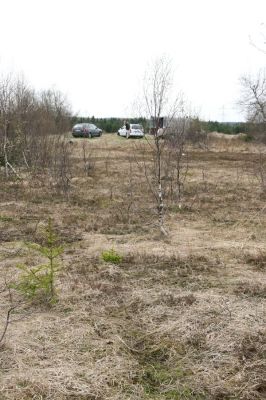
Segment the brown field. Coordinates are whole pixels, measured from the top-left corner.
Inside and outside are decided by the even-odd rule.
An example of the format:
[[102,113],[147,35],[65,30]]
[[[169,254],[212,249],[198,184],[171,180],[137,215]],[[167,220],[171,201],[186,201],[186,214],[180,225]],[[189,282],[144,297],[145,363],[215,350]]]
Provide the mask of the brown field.
[[[19,304],[12,314],[8,329],[0,348],[0,400],[105,400],[156,400],[225,400],[234,399],[245,400],[266,399],[266,228],[266,194],[256,172],[259,148],[242,141],[212,138],[208,150],[188,147],[188,169],[181,206],[172,202],[168,204],[166,219],[169,236],[162,239],[156,226],[156,208],[141,166],[142,157],[151,157],[149,146],[143,155],[137,148],[146,141],[127,140],[111,134],[87,141],[88,166],[84,168],[82,139],[75,139],[70,143],[73,163],[70,189],[69,193],[61,193],[48,176],[33,176],[20,181],[1,178],[0,213],[0,336],[3,329],[10,303]],[[56,280],[58,303],[49,306],[37,297],[30,303],[14,290],[5,290],[9,284],[19,279],[18,263],[34,266],[39,260],[39,256],[25,246],[24,241],[38,242],[49,215],[53,221],[57,233],[64,245],[60,272]],[[123,258],[119,264],[106,263],[101,257],[102,252],[114,248]]]

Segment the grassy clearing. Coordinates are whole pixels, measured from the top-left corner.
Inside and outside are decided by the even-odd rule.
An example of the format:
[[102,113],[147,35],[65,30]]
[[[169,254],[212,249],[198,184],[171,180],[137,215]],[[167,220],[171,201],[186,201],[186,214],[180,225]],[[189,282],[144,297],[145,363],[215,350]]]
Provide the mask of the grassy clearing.
[[[245,400],[266,399],[265,284],[265,202],[258,183],[251,173],[251,165],[256,157],[255,149],[244,144],[232,144],[221,152],[214,142],[210,147],[212,151],[189,149],[189,172],[184,190],[184,199],[181,207],[173,202],[168,203],[167,225],[171,235],[163,240],[154,225],[155,207],[142,170],[136,166],[132,177],[131,157],[144,157],[135,151],[136,141],[127,141],[114,135],[88,141],[93,168],[85,170],[82,159],[82,139],[73,140],[72,152],[75,168],[68,198],[54,192],[49,182],[39,176],[28,182],[0,182],[4,189],[0,201],[0,284],[1,290],[0,327],[3,326],[10,303],[10,293],[5,288],[6,283],[16,282],[18,278],[17,264],[38,265],[42,260],[40,256],[24,245],[24,241],[42,244],[42,233],[49,217],[53,219],[55,231],[65,249],[61,257],[62,268],[56,280],[57,303],[51,306],[38,301],[31,303],[25,301],[20,293],[12,292],[13,302],[21,304],[14,312],[5,339],[0,348],[1,400],[51,399],[55,400],[135,400],[139,399],[188,400]],[[151,157],[147,149],[146,158]]]

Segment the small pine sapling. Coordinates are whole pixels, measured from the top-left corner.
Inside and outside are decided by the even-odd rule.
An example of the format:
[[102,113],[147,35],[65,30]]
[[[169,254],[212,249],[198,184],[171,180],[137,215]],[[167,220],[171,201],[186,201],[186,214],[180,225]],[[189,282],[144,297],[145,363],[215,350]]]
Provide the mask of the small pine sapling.
[[56,275],[60,268],[58,260],[59,256],[63,253],[63,247],[57,244],[58,240],[57,236],[54,231],[51,219],[50,217],[43,238],[45,244],[41,245],[34,243],[27,243],[27,247],[36,251],[47,259],[46,263],[31,267],[26,266],[24,263],[17,266],[22,272],[19,283],[12,286],[32,300],[40,292],[44,293],[47,301],[52,303],[56,301],[55,280]]

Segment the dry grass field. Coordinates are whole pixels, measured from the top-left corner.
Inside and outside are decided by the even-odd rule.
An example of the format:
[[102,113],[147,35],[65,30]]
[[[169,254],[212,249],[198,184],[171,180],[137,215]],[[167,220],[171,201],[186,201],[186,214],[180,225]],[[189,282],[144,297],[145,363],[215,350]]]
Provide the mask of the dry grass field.
[[[266,194],[256,172],[259,148],[242,141],[212,138],[207,149],[187,148],[188,167],[181,207],[173,202],[167,203],[166,222],[170,236],[162,238],[156,226],[156,208],[141,166],[144,157],[151,158],[150,149],[144,140],[127,140],[111,134],[86,141],[86,160],[84,161],[84,139],[73,139],[70,144],[73,164],[69,193],[60,193],[47,176],[34,176],[20,180],[0,181],[0,336],[3,331],[10,302],[19,306],[12,312],[10,323],[0,349],[0,400],[149,400],[228,400],[234,399],[245,400],[266,399]],[[48,306],[37,296],[30,302],[13,289],[7,290],[7,286],[19,279],[18,263],[34,266],[40,261],[40,256],[25,246],[25,242],[39,243],[49,216],[64,248],[61,258],[61,269],[56,279],[58,302]],[[102,252],[113,249],[123,258],[116,264],[102,260]],[[146,146],[146,152],[139,152],[139,146]]]

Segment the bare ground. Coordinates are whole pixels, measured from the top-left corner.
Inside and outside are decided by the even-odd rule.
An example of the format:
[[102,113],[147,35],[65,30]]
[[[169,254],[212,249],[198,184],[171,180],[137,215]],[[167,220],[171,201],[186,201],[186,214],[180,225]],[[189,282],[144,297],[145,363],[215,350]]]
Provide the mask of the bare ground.
[[[24,246],[25,241],[38,242],[48,217],[52,217],[56,230],[64,245],[62,268],[57,280],[58,302],[49,307],[37,299],[32,303],[25,302],[15,310],[0,350],[0,398],[4,400],[49,399],[58,400],[87,399],[133,400],[142,399],[207,399],[222,400],[229,399],[252,400],[266,398],[266,307],[265,197],[255,167],[261,149],[236,141],[224,144],[213,139],[208,150],[191,148],[187,149],[189,165],[182,204],[169,203],[166,219],[169,237],[161,238],[155,225],[156,211],[141,165],[142,157],[150,157],[149,150],[143,155],[140,147],[144,141],[128,141],[110,134],[102,138],[90,140],[87,145],[91,166],[85,173],[82,158],[82,139],[71,140],[74,166],[70,194],[60,194],[47,178],[37,177],[20,181],[2,181],[0,202],[1,334],[10,302],[10,294],[5,288],[6,283],[20,279],[16,264],[35,265],[39,258]],[[101,257],[102,252],[114,248],[124,259],[117,265],[104,262]],[[21,301],[18,294],[12,292],[13,302]]]

